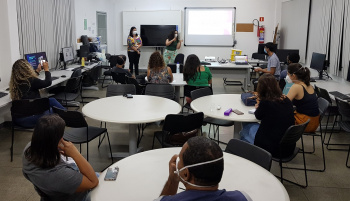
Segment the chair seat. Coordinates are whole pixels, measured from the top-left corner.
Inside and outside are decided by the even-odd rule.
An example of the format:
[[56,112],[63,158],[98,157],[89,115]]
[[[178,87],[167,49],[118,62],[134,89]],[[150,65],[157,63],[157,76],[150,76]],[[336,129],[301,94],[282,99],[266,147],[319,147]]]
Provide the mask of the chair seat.
[[111,71],[112,70],[109,70],[104,72],[104,76],[112,76]]
[[[282,158],[282,163],[286,163],[294,159],[299,152],[300,148],[296,147],[295,146],[295,150],[294,148],[293,154],[288,157]],[[281,161],[280,160],[280,158],[273,157],[272,160],[273,160],[277,162]]]
[[[166,133],[162,131],[156,131],[154,134],[158,141],[161,142],[162,142],[163,135],[167,135],[166,134]],[[163,147],[172,147],[177,146],[181,147],[183,145],[175,145],[165,142],[165,138],[167,137],[164,136]]]
[[210,117],[205,117],[203,121],[203,123],[207,123],[219,126],[225,126],[227,127],[232,126],[234,125],[234,121],[224,120],[214,118]]
[[338,122],[339,126],[344,130],[347,132],[350,132],[350,121],[340,121],[342,122]]
[[107,130],[106,128],[93,127],[89,126],[88,129],[88,138],[86,135],[86,127],[78,128],[71,128],[65,131],[63,138],[68,141],[72,142],[73,143],[84,143],[89,142],[97,137],[101,134],[108,131]]
[[58,100],[62,100],[73,101],[79,96],[79,93],[60,93],[54,96],[54,98]]

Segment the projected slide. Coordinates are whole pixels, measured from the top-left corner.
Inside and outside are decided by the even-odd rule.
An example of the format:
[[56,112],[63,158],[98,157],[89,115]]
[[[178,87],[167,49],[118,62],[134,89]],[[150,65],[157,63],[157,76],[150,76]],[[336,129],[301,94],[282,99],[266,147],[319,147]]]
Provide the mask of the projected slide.
[[233,15],[232,17],[233,11],[231,10],[190,10],[188,13],[188,34],[191,35],[232,35],[232,25]]

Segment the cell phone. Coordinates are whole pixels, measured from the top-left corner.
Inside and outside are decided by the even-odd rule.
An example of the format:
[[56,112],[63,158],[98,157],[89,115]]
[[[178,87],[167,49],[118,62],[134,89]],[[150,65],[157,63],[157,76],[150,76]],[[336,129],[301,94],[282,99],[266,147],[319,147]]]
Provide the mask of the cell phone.
[[108,167],[107,172],[104,179],[106,181],[115,181],[117,178],[119,171],[119,167],[114,167],[116,168],[109,168]]
[[127,94],[126,97],[129,98],[133,98],[132,94]]
[[244,113],[236,109],[232,110],[232,112],[236,113],[238,115],[243,115]]

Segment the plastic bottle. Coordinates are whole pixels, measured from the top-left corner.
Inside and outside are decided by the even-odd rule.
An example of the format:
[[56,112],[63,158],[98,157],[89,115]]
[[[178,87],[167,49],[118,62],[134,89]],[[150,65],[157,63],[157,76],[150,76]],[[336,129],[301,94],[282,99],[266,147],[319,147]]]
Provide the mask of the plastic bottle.
[[176,67],[176,73],[180,73],[180,66],[179,62],[177,62]]
[[85,64],[85,58],[83,56],[81,59],[81,66],[83,66],[84,68]]

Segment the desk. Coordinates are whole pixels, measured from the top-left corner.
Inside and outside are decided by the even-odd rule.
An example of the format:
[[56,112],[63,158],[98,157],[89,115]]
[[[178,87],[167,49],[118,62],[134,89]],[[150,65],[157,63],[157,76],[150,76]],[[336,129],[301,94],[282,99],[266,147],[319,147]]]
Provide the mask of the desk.
[[117,96],[98,99],[91,102],[85,105],[82,109],[83,114],[90,118],[100,121],[113,123],[128,124],[129,126],[129,153],[118,153],[112,155],[115,157],[125,157],[137,153],[137,134],[136,130],[138,124],[145,123],[160,121],[165,119],[166,115],[171,114],[178,114],[181,110],[181,106],[175,101],[164,98],[154,96],[140,95],[134,95],[133,98],[128,98],[121,96]]
[[[252,106],[245,106],[240,97],[240,94],[218,94],[216,95],[212,95],[199,98],[191,102],[191,107],[194,111],[199,112],[203,112],[207,116],[214,118],[225,120],[234,121],[234,131],[233,138],[239,138],[239,130],[240,132],[242,127],[241,122],[256,122],[260,121],[256,119],[254,114],[249,114],[248,111],[255,108]],[[244,113],[243,115],[238,115],[232,112],[229,116],[225,116],[224,113],[228,108],[237,109]],[[221,109],[217,111],[216,107],[220,104]]]
[[[174,154],[179,154],[181,148],[163,148],[139,153],[116,162],[111,167],[118,166],[120,171],[116,181],[104,181],[106,170],[99,176],[99,184],[91,193],[91,200],[94,201],[105,200],[103,201],[121,200],[125,201],[130,200],[153,200],[158,198],[165,183],[168,176],[168,162]],[[284,187],[276,177],[269,172],[254,163],[240,157],[228,153],[224,153],[224,170],[222,179],[219,185],[219,189],[234,190],[240,190],[245,192],[255,201],[289,201],[289,196]],[[178,193],[184,190],[178,189]],[[179,186],[183,186],[181,182]]]
[[250,59],[249,58],[248,63],[254,65],[258,65],[258,66],[262,64],[268,64],[268,61],[266,60]]
[[236,78],[240,79],[244,78],[243,89],[246,91],[248,91],[248,82],[250,82],[250,70],[252,67],[252,66],[248,64],[246,65],[237,65],[234,63],[229,63],[221,64],[217,62],[211,62],[211,65],[207,65],[207,67],[211,70],[212,74],[217,74],[214,76],[219,76],[225,78]]

